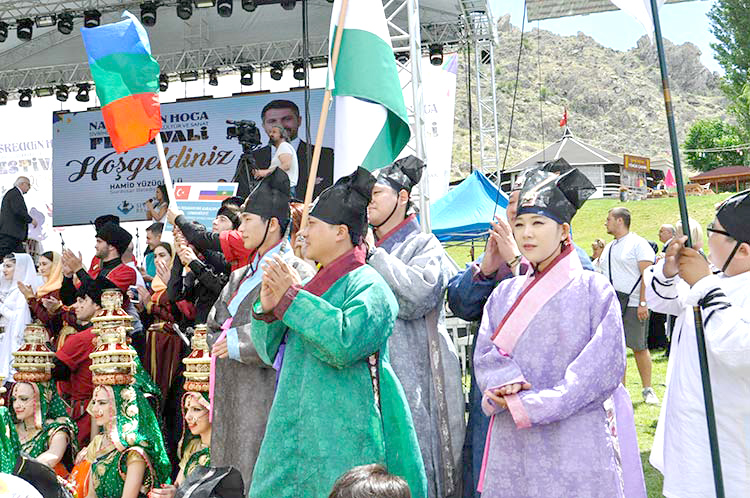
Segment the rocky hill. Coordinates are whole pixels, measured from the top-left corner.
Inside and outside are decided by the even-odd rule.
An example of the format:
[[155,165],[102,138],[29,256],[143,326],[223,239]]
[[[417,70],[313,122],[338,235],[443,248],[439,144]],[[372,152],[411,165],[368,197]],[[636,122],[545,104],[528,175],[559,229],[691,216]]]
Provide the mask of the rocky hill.
[[[638,41],[636,48],[624,52],[606,48],[580,31],[577,36],[559,36],[548,31],[535,29],[525,33],[513,129],[506,167],[511,166],[559,138],[562,133],[559,123],[565,106],[568,110],[569,126],[574,135],[587,142],[617,154],[627,153],[655,158],[671,157],[656,49],[645,35]],[[692,123],[699,119],[713,117],[729,118],[726,109],[728,104],[719,87],[719,75],[708,70],[700,61],[700,50],[691,43],[675,45],[665,39],[665,44],[678,136],[681,143]],[[507,137],[521,30],[509,23],[509,16],[499,19],[500,44],[495,53],[498,119],[502,158]],[[467,98],[465,52],[460,55],[458,82],[452,177],[463,178],[469,171]],[[479,165],[479,146],[477,116],[474,112],[474,164]]]

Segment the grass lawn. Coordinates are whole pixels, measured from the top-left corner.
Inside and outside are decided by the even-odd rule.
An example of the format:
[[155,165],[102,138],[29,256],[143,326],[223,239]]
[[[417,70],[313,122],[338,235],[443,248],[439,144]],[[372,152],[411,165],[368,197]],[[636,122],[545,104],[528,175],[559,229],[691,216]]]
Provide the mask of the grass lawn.
[[[613,199],[600,199],[588,201],[573,219],[573,232],[576,243],[590,254],[592,241],[598,237],[608,242],[613,238],[606,233],[604,226],[608,210],[617,206],[626,206],[631,212],[631,230],[651,241],[658,241],[658,230],[663,223],[675,224],[679,219],[679,210],[676,197],[665,199],[653,199],[623,203]],[[662,475],[647,462],[652,445],[660,407],[643,404],[641,392],[641,383],[632,353],[628,353],[627,385],[634,407],[636,428],[648,493],[648,497],[661,497]],[[699,221],[704,229],[703,235],[705,240],[705,225],[714,219],[714,205],[728,197],[729,193],[688,197],[688,208],[689,216]],[[652,374],[652,384],[659,399],[663,401],[667,364],[668,359],[662,351],[652,352],[653,369]],[[447,251],[456,262],[462,267],[471,260],[471,246],[467,245],[448,247]],[[483,252],[484,244],[481,240],[475,243],[475,258]]]

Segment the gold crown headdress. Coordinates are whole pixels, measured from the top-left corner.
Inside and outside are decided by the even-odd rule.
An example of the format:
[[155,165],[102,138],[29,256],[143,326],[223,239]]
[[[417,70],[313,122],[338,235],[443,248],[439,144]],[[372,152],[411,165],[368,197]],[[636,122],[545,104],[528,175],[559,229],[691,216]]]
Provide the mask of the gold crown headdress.
[[24,341],[20,348],[12,354],[15,358],[11,366],[16,370],[14,377],[15,382],[45,382],[51,380],[51,371],[54,365],[51,361],[55,354],[49,348],[46,343],[49,339],[48,331],[41,322],[35,321],[25,327],[24,332]]
[[94,352],[89,355],[92,361],[90,368],[93,373],[92,380],[95,385],[127,385],[133,383],[136,370],[136,364],[134,360],[137,353],[128,345],[127,332],[133,329],[130,325],[132,318],[122,308],[123,299],[120,290],[104,290],[101,300],[103,308],[91,319],[94,324],[92,332],[98,336],[98,344]]
[[185,369],[184,373],[185,381],[184,385],[185,391],[192,392],[209,392],[210,363],[210,352],[207,342],[207,326],[204,324],[195,326],[194,334],[191,341],[192,352],[182,361],[185,365]]

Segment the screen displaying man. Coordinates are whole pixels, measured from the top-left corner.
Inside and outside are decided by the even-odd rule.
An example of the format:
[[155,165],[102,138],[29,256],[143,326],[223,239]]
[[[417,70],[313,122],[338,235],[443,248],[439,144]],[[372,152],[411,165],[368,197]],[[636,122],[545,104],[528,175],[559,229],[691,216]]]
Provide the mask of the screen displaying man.
[[[289,134],[289,142],[296,151],[299,168],[299,174],[295,198],[304,199],[307,187],[311,159],[308,161],[307,144],[298,135],[302,120],[299,108],[295,103],[289,100],[276,99],[271,101],[264,106],[261,113],[261,123],[267,135],[270,135],[274,126],[282,126]],[[332,148],[322,147],[315,183],[314,198],[324,189],[332,185],[333,181],[334,153]],[[258,169],[268,169],[276,149],[271,143],[252,152]],[[239,183],[237,195],[243,197],[249,194],[253,176],[249,171],[242,171],[239,166],[232,180]],[[310,159],[314,147],[310,143]]]

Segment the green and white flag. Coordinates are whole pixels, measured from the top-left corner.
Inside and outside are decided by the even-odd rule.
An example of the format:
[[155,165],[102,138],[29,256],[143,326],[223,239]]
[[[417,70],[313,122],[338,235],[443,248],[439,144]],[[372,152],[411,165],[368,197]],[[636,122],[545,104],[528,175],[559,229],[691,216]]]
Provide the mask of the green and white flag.
[[[349,0],[347,8],[335,78],[329,65],[328,87],[335,99],[335,156],[334,175],[335,179],[350,173],[360,166],[372,171],[386,165],[395,160],[410,139],[410,131],[407,113],[384,12],[381,0]],[[334,0],[329,36],[329,56],[332,52],[341,8],[341,0]]]

